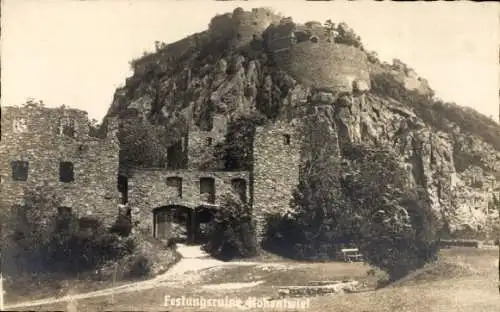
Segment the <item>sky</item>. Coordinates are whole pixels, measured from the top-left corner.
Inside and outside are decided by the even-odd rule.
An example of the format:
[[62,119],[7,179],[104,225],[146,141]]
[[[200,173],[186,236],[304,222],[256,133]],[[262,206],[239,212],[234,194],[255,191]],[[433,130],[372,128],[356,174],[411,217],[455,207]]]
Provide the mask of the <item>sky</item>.
[[229,12],[239,6],[247,9],[264,6],[272,8],[298,22],[332,20],[336,22],[344,21],[359,34],[366,48],[377,52],[381,60],[390,62],[396,57],[415,69],[418,74],[427,79],[439,98],[475,109],[498,120],[500,75],[499,56],[500,28],[499,21],[500,5],[496,3],[455,2],[407,3],[363,1],[308,2],[296,0],[264,1],[230,1],[188,0],[184,1],[154,0],[98,0],[88,1],[54,0],[2,0],[1,80],[2,86],[2,105],[14,106],[24,103],[28,97],[43,101],[48,106],[64,105],[88,111],[89,117],[101,120],[111,103],[115,89],[124,85],[126,78],[132,75],[129,62],[154,48],[154,41],[173,42],[193,33],[205,30],[214,15]]

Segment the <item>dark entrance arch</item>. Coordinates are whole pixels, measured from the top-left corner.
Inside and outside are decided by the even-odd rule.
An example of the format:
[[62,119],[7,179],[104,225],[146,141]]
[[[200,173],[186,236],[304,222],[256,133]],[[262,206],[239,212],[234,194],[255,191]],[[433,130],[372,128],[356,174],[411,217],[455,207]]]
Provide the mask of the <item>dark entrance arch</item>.
[[206,242],[207,236],[207,225],[214,218],[216,211],[216,206],[208,205],[204,205],[193,208],[178,204],[169,205],[158,207],[153,210],[153,231],[154,237],[163,240],[172,240],[176,242],[181,242],[187,244],[200,244]]
[[180,205],[169,205],[156,208],[153,211],[153,231],[154,237],[163,240],[172,239],[178,242],[191,243],[194,237],[194,210],[188,207]]
[[208,225],[213,219],[216,213],[216,209],[213,207],[200,206],[195,209],[196,215],[196,224],[195,243],[202,244],[206,242],[208,238]]

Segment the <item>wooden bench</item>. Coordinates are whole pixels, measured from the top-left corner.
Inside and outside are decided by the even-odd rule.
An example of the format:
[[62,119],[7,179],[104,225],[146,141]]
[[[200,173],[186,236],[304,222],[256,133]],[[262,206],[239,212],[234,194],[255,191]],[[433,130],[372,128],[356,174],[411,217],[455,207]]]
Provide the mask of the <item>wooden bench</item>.
[[363,261],[363,255],[360,253],[358,248],[344,248],[346,249],[341,249],[341,253],[345,262],[362,261]]

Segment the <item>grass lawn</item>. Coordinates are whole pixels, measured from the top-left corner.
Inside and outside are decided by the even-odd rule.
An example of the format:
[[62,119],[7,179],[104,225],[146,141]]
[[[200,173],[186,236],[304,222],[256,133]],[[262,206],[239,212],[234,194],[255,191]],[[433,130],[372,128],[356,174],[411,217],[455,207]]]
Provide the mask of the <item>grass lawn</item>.
[[[483,250],[475,248],[452,248],[441,251],[440,260],[387,287],[378,290],[352,294],[341,294],[315,297],[310,299],[308,311],[319,312],[333,311],[338,312],[418,311],[426,312],[431,311],[441,312],[454,311],[475,311],[479,312],[500,311],[500,297],[498,291],[498,250]],[[367,274],[369,267],[360,263],[308,263],[290,262],[287,270],[264,265],[245,267],[230,267],[218,270],[208,270],[202,282],[187,286],[166,286],[153,289],[116,295],[112,304],[110,297],[102,297],[85,299],[77,302],[77,311],[178,311],[182,312],[193,311],[232,311],[236,309],[213,308],[203,309],[185,306],[172,308],[164,307],[164,296],[178,297],[185,296],[189,297],[220,298],[226,297],[245,299],[250,296],[263,297],[274,296],[277,292],[275,285],[300,285],[316,280],[339,280],[347,277],[373,284],[377,277]],[[235,289],[209,289],[202,287],[208,284],[240,283],[263,281],[259,286]],[[68,310],[68,303],[47,306],[26,308],[25,310]],[[263,309],[251,309],[246,311],[263,311]]]
[[[21,302],[46,298],[48,297],[52,297],[56,294],[65,295],[68,293],[80,293],[104,289],[114,286],[119,286],[132,283],[144,279],[126,280],[118,280],[114,283],[110,280],[99,281],[88,279],[89,280],[79,279],[72,279],[70,280],[61,280],[54,282],[47,281],[34,284],[28,289],[23,289],[19,287],[13,291],[6,292],[5,299],[10,303]],[[23,284],[27,285],[30,283],[25,283]]]

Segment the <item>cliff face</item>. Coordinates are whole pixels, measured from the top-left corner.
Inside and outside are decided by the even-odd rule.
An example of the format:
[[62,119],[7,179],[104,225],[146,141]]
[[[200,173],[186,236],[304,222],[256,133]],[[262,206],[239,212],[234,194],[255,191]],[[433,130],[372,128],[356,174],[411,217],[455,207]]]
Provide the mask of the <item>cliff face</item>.
[[[477,230],[496,219],[495,209],[487,209],[494,193],[499,194],[500,166],[500,145],[495,135],[500,133],[500,126],[478,113],[449,104],[432,102],[432,91],[425,80],[417,76],[415,72],[399,61],[391,65],[379,62],[373,53],[368,53],[358,44],[344,44],[345,37],[356,37],[344,24],[330,30],[315,23],[297,25],[266,10],[259,9],[252,12],[235,12],[214,18],[207,31],[194,35],[134,62],[135,74],[128,79],[125,87],[117,90],[107,116],[118,116],[122,119],[137,118],[152,124],[170,127],[180,123],[198,131],[209,131],[213,128],[221,129],[218,116],[227,116],[228,120],[258,112],[266,117],[268,123],[299,116],[305,112],[313,114],[340,151],[342,146],[360,142],[396,150],[400,156],[401,164],[408,169],[408,182],[424,189],[435,211],[448,222],[452,231],[470,228]],[[402,97],[393,93],[396,89],[411,96]],[[385,77],[387,84],[381,83],[380,77]],[[482,121],[475,124],[470,121]]]

